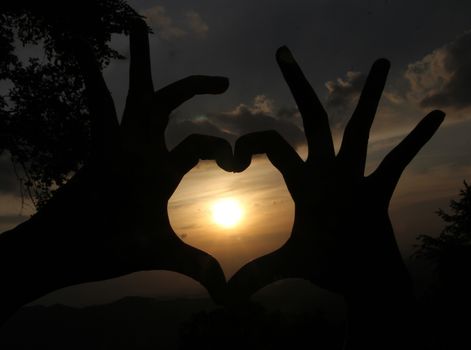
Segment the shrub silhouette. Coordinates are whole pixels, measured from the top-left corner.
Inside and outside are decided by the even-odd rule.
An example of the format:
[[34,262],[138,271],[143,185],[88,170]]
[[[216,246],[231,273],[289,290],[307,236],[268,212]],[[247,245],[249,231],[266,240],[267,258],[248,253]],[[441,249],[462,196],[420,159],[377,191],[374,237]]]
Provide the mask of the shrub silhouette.
[[460,192],[458,198],[450,202],[450,213],[440,209],[436,212],[446,224],[438,237],[433,237],[429,235],[419,235],[415,257],[431,262],[434,267],[434,280],[423,302],[425,310],[429,320],[428,326],[431,334],[434,334],[437,349],[456,349],[471,348],[471,343],[468,336],[471,325],[469,318],[471,311],[471,285],[470,281],[471,263],[471,187],[464,181],[464,187]]

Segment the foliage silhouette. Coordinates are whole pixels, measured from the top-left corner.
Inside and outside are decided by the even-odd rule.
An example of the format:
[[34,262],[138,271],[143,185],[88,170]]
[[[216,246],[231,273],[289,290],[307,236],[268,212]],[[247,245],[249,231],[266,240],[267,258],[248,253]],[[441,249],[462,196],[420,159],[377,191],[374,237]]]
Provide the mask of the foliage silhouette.
[[412,336],[413,318],[408,316],[416,306],[411,281],[398,249],[388,212],[389,203],[403,170],[435,132],[444,119],[444,112],[432,111],[396,148],[389,153],[375,171],[369,177],[364,175],[369,134],[390,65],[386,59],[377,60],[372,67],[357,106],[345,130],[341,148],[336,156],[327,115],[319,100],[288,49],[282,46],[276,54],[278,63],[302,115],[309,151],[307,160],[303,161],[289,144],[274,131],[255,133],[243,136],[236,142],[235,156],[240,172],[250,165],[252,154],[265,153],[284,178],[295,204],[295,218],[291,236],[283,246],[274,252],[248,263],[231,278],[229,286],[234,298],[245,298],[270,283],[283,278],[303,278],[331,291],[342,294],[347,300],[349,319],[347,339],[347,348],[377,348],[379,340],[382,348],[396,349],[414,345],[405,339]]
[[438,237],[423,235],[417,236],[420,242],[414,255],[415,257],[432,263],[435,272],[433,281],[422,301],[428,320],[427,327],[435,342],[435,349],[462,349],[471,347],[471,341],[468,335],[471,324],[469,317],[471,310],[471,281],[469,277],[471,266],[471,187],[464,181],[464,188],[460,190],[458,199],[450,201],[450,214],[440,208],[437,213],[446,225]]
[[[65,1],[49,0],[43,1],[19,0],[17,1],[5,1],[0,4],[0,79],[12,86],[6,95],[0,97],[0,126],[3,135],[0,147],[0,151],[7,151],[11,156],[24,191],[38,208],[45,204],[52,194],[52,189],[62,185],[83,165],[89,154],[90,126],[90,114],[85,100],[83,82],[75,60],[71,56],[67,46],[60,44],[72,34],[81,37],[93,46],[95,56],[104,68],[111,59],[123,57],[108,46],[112,33],[128,33],[132,21],[140,17],[131,7],[121,0],[77,1]],[[44,51],[40,58],[33,57],[26,60],[18,55],[16,39],[23,45],[32,44]],[[87,25],[83,25],[83,19],[87,17]]]
[[450,203],[451,214],[448,214],[442,209],[437,210],[437,215],[447,224],[438,237],[434,237],[427,235],[420,235],[416,238],[421,242],[416,247],[415,257],[424,258],[437,264],[439,269],[443,259],[449,256],[453,255],[452,251],[471,244],[471,188],[465,180],[464,187],[460,192],[458,200],[452,200]]
[[136,20],[131,28],[130,37],[131,54],[129,88],[124,115],[119,126],[112,98],[101,73],[99,65],[90,46],[81,38],[68,41],[70,51],[74,53],[85,83],[88,107],[92,117],[90,157],[85,164],[64,186],[60,187],[51,200],[29,220],[0,236],[0,275],[2,279],[0,294],[0,320],[6,318],[20,306],[56,289],[75,284],[112,278],[137,271],[163,269],[182,273],[198,281],[207,288],[213,299],[220,302],[226,287],[225,277],[217,261],[207,254],[182,242],[170,226],[167,210],[167,202],[185,174],[202,159],[215,159],[222,168],[230,171],[232,153],[230,145],[222,139],[200,135],[191,135],[171,151],[165,146],[164,132],[171,112],[181,104],[198,94],[220,94],[228,88],[228,80],[222,77],[192,76],[176,82],[154,92],[151,72],[147,25],[142,20]]

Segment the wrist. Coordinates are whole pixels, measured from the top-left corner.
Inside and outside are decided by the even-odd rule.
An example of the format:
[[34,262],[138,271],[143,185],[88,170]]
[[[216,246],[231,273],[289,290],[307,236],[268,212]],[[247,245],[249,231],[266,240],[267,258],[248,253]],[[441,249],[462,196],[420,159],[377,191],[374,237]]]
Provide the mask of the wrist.
[[346,349],[417,349],[417,331],[419,320],[418,306],[410,279],[408,275],[400,278],[396,277],[388,280],[383,279],[373,286],[363,286],[345,295],[347,310],[347,322]]
[[347,344],[346,349],[416,349],[418,318],[419,314],[412,281],[400,254],[398,250],[391,249],[388,254],[378,255],[361,269],[363,273],[356,276],[357,280],[352,280],[344,295],[347,307]]
[[54,256],[53,250],[46,244],[42,230],[37,230],[31,231],[30,228],[33,224],[30,219],[11,230],[0,234],[0,277],[2,281],[2,285],[0,291],[0,323],[19,308],[24,305],[57,288],[54,284],[54,280],[53,276],[54,272],[51,268],[50,261],[58,261]]
[[[61,288],[80,283],[87,282],[80,273],[80,260],[86,260],[91,258],[87,252],[82,249],[74,249],[75,244],[74,237],[84,233],[83,225],[78,222],[74,222],[66,215],[58,216],[56,211],[42,210],[28,220],[9,231],[0,234],[0,277],[2,281],[0,292],[0,319],[4,314],[12,313],[22,306],[39,298],[44,295]],[[77,252],[82,254],[82,259],[78,259]],[[62,215],[67,211],[63,210]]]

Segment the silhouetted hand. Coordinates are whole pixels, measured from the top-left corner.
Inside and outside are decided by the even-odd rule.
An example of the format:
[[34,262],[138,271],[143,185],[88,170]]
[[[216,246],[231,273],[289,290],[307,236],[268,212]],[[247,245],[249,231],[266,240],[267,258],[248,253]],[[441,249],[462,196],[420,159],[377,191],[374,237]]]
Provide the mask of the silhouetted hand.
[[171,228],[167,211],[167,203],[183,176],[202,159],[215,159],[221,167],[230,170],[227,159],[233,159],[230,145],[222,139],[200,135],[191,135],[171,151],[166,148],[164,133],[171,112],[185,101],[198,94],[220,94],[228,88],[228,79],[219,77],[191,76],[154,92],[151,73],[147,27],[139,21],[130,35],[131,56],[129,89],[123,120],[119,126],[112,98],[90,48],[79,40],[71,44],[84,77],[90,112],[96,121],[92,127],[92,157],[69,182],[59,190],[46,206],[26,222],[0,236],[0,277],[2,281],[1,297],[7,305],[0,305],[3,314],[50,291],[70,285],[106,279],[137,271],[162,269],[179,272],[200,282],[216,301],[220,300],[226,288],[225,277],[217,261],[209,255],[184,243]]
[[395,305],[391,296],[413,298],[411,283],[397,246],[388,213],[388,207],[394,190],[404,169],[426,142],[430,139],[444,119],[444,112],[432,111],[398,146],[387,155],[375,171],[369,176],[364,175],[369,134],[390,66],[388,60],[382,59],[375,62],[369,74],[357,106],[345,130],[340,150],[335,154],[327,115],[315,93],[288,49],[284,47],[277,51],[277,61],[295,99],[302,116],[309,150],[307,161],[303,161],[289,144],[274,131],[259,132],[243,136],[236,142],[235,157],[241,171],[249,166],[252,154],[265,153],[284,178],[295,204],[295,218],[291,236],[281,248],[247,264],[229,280],[229,288],[236,298],[246,298],[259,289],[277,280],[288,278],[305,278],[323,288],[342,294],[353,309],[363,303],[373,302],[379,313],[384,311],[385,304]]

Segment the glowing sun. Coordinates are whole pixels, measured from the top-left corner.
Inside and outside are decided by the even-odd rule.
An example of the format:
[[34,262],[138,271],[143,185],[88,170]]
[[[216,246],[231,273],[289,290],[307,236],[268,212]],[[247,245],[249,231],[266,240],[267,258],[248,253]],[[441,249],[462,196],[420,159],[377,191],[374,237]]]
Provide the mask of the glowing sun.
[[215,223],[223,227],[227,228],[231,228],[237,225],[240,221],[243,215],[243,210],[240,204],[237,200],[228,198],[219,200],[213,204],[212,209],[212,217]]

